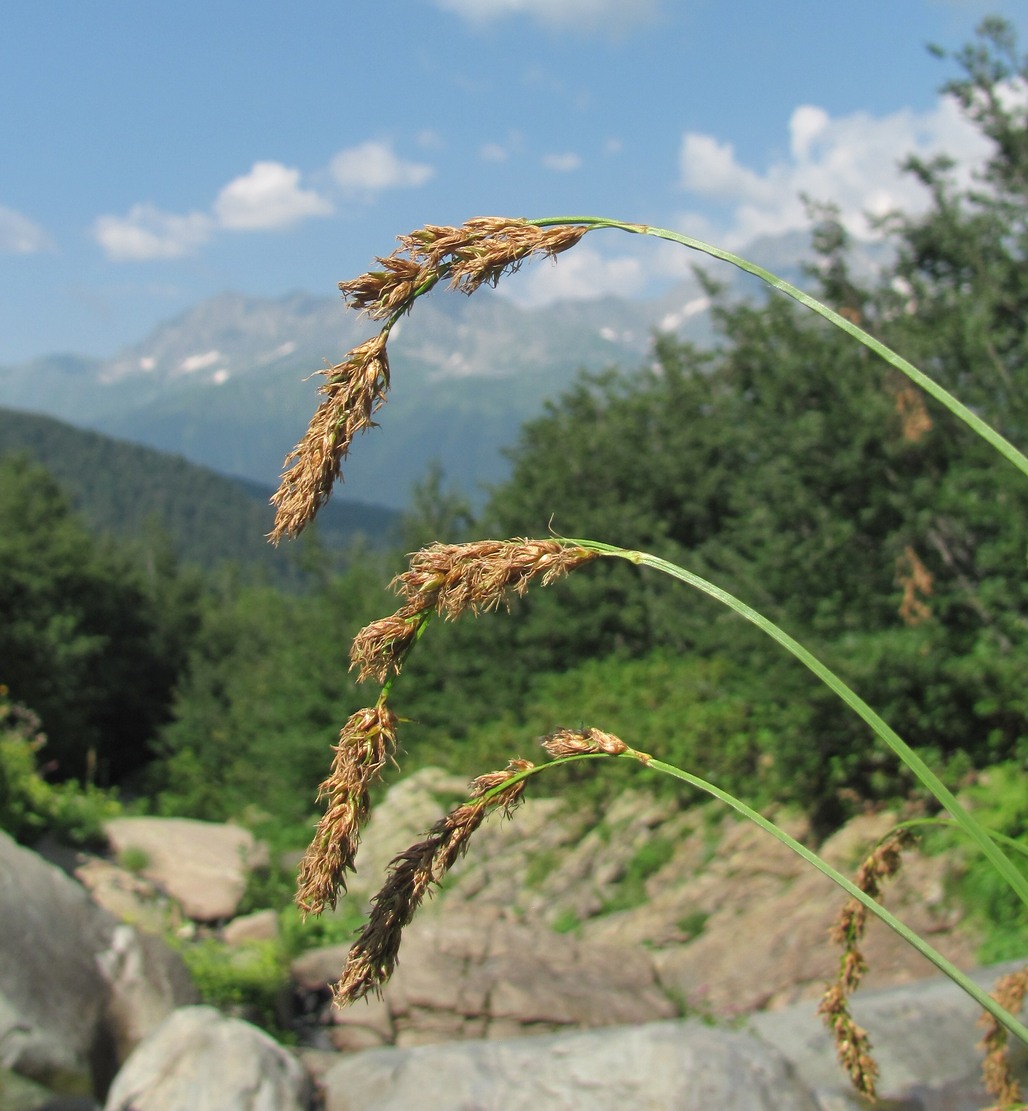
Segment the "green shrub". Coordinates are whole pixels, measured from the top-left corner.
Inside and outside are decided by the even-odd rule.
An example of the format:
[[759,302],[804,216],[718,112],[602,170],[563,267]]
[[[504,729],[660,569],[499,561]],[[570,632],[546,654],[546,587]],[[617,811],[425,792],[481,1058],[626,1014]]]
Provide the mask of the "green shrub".
[[49,832],[64,841],[78,845],[95,845],[103,842],[102,825],[104,821],[121,813],[122,809],[114,793],[73,781],[57,784],[48,783],[39,767],[39,754],[46,742],[36,714],[9,701],[6,687],[0,685],[0,827],[19,842],[31,843]]

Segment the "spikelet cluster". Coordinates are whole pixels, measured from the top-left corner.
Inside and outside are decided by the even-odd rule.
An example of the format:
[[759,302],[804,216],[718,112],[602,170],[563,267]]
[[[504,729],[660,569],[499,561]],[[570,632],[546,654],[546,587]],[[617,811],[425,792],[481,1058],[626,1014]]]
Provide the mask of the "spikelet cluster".
[[[982,1044],[985,1051],[982,1074],[984,1086],[987,1092],[996,1099],[996,1103],[985,1111],[1005,1111],[1009,1108],[1024,1106],[1020,1085],[1011,1069],[1008,1048],[1008,1031],[991,1013],[984,1012],[980,1021],[985,1028]],[[1003,976],[997,981],[991,995],[1009,1014],[1018,1015],[1028,994],[1028,965],[1021,969]]]
[[[853,1020],[848,1007],[848,998],[860,984],[867,967],[860,945],[866,928],[868,911],[860,901],[851,898],[842,908],[831,932],[831,940],[842,947],[839,973],[836,981],[827,987],[819,1006],[819,1012],[833,1036],[839,1061],[848,1075],[855,1089],[873,1101],[876,1097],[875,1089],[878,1067],[872,1055],[872,1046],[867,1032]],[[880,901],[883,881],[895,875],[901,867],[901,851],[912,839],[906,830],[894,830],[881,841],[862,863],[855,879],[856,886],[873,899]]]
[[469,294],[484,284],[495,284],[503,274],[515,270],[532,254],[553,257],[576,244],[589,229],[578,224],[541,228],[523,220],[481,216],[456,227],[428,225],[399,238],[400,245],[389,257],[377,259],[382,268],[339,284],[344,300],[351,307],[384,324],[379,334],[350,351],[342,362],[323,371],[327,381],[318,389],[323,398],[302,440],[287,457],[279,488],[271,499],[277,510],[271,541],[298,535],[328,498],[356,435],[376,425],[374,417],[385,401],[391,382],[386,344],[394,321],[410,310],[416,299],[446,277],[455,288]]
[[321,914],[326,906],[335,907],[339,894],[346,891],[345,873],[353,870],[362,827],[369,810],[369,790],[395,751],[397,718],[383,702],[377,706],[360,710],[351,716],[341,730],[329,777],[320,785],[318,798],[326,800],[326,809],[317,827],[314,837],[299,866],[296,902],[304,914]]
[[391,863],[387,881],[374,899],[369,919],[350,951],[341,978],[332,992],[338,1005],[351,1003],[381,988],[395,969],[403,930],[410,922],[424,898],[467,849],[469,840],[491,809],[500,809],[508,816],[521,799],[524,789],[523,773],[532,769],[533,763],[522,760],[512,760],[506,769],[477,777],[469,787],[469,800],[453,810],[431,828],[425,838],[399,854]]
[[393,586],[405,601],[395,613],[372,623],[359,632],[351,647],[351,660],[361,682],[370,677],[384,683],[390,673],[398,673],[405,656],[427,620],[435,614],[454,620],[467,610],[477,613],[494,609],[507,601],[511,593],[522,595],[535,578],[546,586],[596,556],[595,552],[554,540],[481,540],[457,546],[437,543],[412,554],[408,570],[394,580]]

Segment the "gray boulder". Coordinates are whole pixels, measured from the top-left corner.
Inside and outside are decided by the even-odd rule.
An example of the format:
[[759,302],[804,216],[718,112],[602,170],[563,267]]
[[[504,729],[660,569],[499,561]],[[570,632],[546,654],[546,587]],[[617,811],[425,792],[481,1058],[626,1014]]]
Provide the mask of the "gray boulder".
[[181,818],[128,817],[113,819],[105,823],[104,830],[116,856],[132,850],[142,855],[141,874],[176,901],[186,917],[203,923],[234,918],[245,890],[249,870],[262,859],[262,852],[250,832],[239,827]]
[[[644,949],[585,943],[575,937],[508,920],[496,909],[463,907],[455,911],[414,921],[405,934],[399,966],[379,999],[337,1010],[326,1003],[321,1011],[329,1042],[335,1049],[354,1050],[389,1044],[408,1046],[458,1039],[501,1038],[562,1030],[651,1022],[678,1016],[678,1008],[658,986],[652,960]],[[306,953],[292,964],[292,976],[300,992],[327,1000],[326,985],[338,979],[349,947],[338,946]]]
[[819,1106],[779,1053],[746,1033],[709,1027],[697,1020],[612,1028],[552,1036],[419,1047],[406,1050],[371,1050],[344,1057],[321,1077],[326,1111],[508,1111],[668,1111],[819,1111]]
[[59,869],[0,832],[0,1068],[7,1068],[60,1091],[82,1094],[105,1091],[121,1060],[145,1033],[180,1004],[194,1000],[195,991],[180,958],[161,943],[121,924],[91,901],[83,888]]
[[311,1081],[297,1060],[264,1032],[239,1019],[225,1017],[212,1007],[200,1006],[179,1009],[138,1046],[118,1074],[108,1094],[105,1111],[304,1111],[311,1105]]

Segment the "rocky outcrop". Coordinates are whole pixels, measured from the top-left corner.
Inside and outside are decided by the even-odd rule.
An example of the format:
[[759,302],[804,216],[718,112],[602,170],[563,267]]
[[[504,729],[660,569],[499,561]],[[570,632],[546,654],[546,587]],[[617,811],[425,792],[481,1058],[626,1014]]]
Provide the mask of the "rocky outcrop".
[[311,1084],[300,1063],[264,1032],[238,1019],[224,1017],[212,1007],[199,1006],[177,1010],[138,1046],[119,1073],[107,1096],[105,1111],[237,1111],[305,1111],[311,1104]]
[[91,901],[83,888],[60,870],[0,832],[0,1065],[60,1091],[85,1094],[104,1091],[123,1057],[153,1025],[163,1020],[175,1007],[196,999],[192,984],[179,957],[162,944],[123,925]]
[[[763,1111],[857,1111],[869,1105],[853,1093],[837,1064],[827,1032],[808,1003],[754,1016],[741,1028],[713,1026],[695,1019],[538,1037],[372,1051],[319,1061],[326,1111],[467,1111],[484,1108],[567,1111],[622,1111],[626,1108],[675,1108],[684,1111]],[[976,1005],[947,979],[934,980],[855,998],[855,1016],[871,1030],[881,1071],[878,1093],[892,1111],[976,1111],[990,1102],[981,1084]],[[1004,968],[980,972],[978,980],[987,986]],[[1022,1078],[1028,1073],[1023,1053],[1019,1063]]]
[[784,1057],[749,1034],[715,1029],[695,1021],[575,1033],[549,1037],[432,1046],[409,1050],[371,1051],[343,1058],[321,1077],[326,1111],[469,1111],[480,1108],[502,1108],[506,1111],[621,1111],[627,1108],[677,1108],[687,1111],[819,1111],[810,1091],[794,1077]]
[[140,874],[177,902],[185,918],[200,922],[212,922],[230,919],[235,915],[245,890],[248,873],[258,860],[261,852],[250,832],[239,827],[179,818],[115,818],[105,823],[104,829],[115,855],[124,859],[130,852],[138,857]]
[[[606,949],[649,953],[666,994],[690,1009],[726,1019],[816,996],[836,973],[838,953],[828,941],[828,931],[845,898],[836,886],[765,832],[714,803],[686,810],[638,792],[624,791],[604,813],[593,817],[557,799],[528,798],[510,822],[491,819],[477,832],[468,853],[449,875],[444,896],[419,910],[419,919],[461,920],[465,911],[490,909],[508,920],[560,928]],[[899,875],[885,887],[885,904],[959,967],[973,967],[980,937],[946,894],[951,859],[907,851]],[[869,966],[865,987],[884,987],[935,975],[935,968],[891,931],[873,921],[863,947]],[[865,853],[899,820],[894,813],[857,816],[818,849],[842,873],[852,876]],[[385,806],[373,812],[353,897],[367,897],[383,875],[388,856],[417,838],[417,834],[392,835],[391,791]],[[404,780],[405,801],[419,800],[419,814],[429,809],[433,792],[418,788],[420,772]],[[810,844],[810,829],[801,818],[778,817],[794,837]],[[635,883],[636,904],[624,906],[627,883]]]
[[308,999],[307,1012],[320,1015],[326,1043],[335,1049],[353,1050],[389,1044],[404,1046],[472,1038],[501,1038],[566,1029],[649,1022],[676,1016],[679,1011],[658,985],[653,964],[645,950],[584,943],[571,936],[509,921],[493,909],[476,911],[466,908],[458,913],[413,923],[404,939],[401,964],[379,998],[339,1010],[329,1005],[327,985],[339,978],[348,947],[342,946],[312,951],[292,962],[292,979]]

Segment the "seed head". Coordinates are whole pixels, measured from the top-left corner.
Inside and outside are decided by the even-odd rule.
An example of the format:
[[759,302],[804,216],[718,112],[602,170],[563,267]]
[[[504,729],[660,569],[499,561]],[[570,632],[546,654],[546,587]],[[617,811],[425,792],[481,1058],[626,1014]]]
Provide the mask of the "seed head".
[[382,987],[394,971],[404,928],[408,925],[425,896],[467,849],[470,837],[481,824],[489,810],[499,808],[508,816],[520,800],[524,789],[524,780],[516,777],[533,766],[529,761],[513,760],[504,771],[490,773],[473,781],[470,788],[470,801],[459,806],[434,825],[425,838],[398,855],[392,862],[386,883],[372,901],[372,910],[367,923],[350,951],[340,980],[333,988],[336,1005],[351,1003]]
[[384,402],[389,386],[389,367],[384,332],[351,351],[342,363],[323,372],[328,380],[318,389],[327,398],[318,407],[303,439],[286,458],[280,485],[271,500],[277,509],[275,523],[269,538],[276,544],[284,537],[296,537],[313,518],[321,505],[327,500],[356,434],[375,426],[374,415]]
[[296,901],[304,914],[321,914],[327,904],[335,908],[339,894],[346,891],[345,872],[353,870],[362,827],[369,811],[369,789],[395,750],[397,718],[383,703],[354,713],[342,727],[329,777],[320,785],[318,798],[327,800],[326,809],[299,867]]

